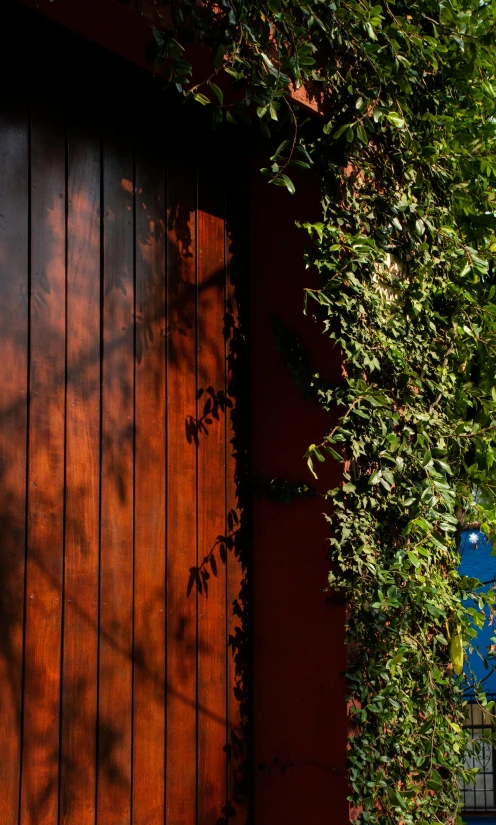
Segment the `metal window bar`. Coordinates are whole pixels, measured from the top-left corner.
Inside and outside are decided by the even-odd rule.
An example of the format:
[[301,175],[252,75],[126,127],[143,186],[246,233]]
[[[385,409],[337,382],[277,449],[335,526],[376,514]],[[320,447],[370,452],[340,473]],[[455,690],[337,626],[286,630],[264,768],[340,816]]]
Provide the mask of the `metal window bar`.
[[[462,783],[461,788],[463,795],[463,813],[495,812],[496,808],[496,757],[495,750],[491,742],[482,742],[479,755],[467,755],[465,763],[467,768],[478,768],[475,785]],[[494,730],[494,724],[490,716],[484,713],[476,702],[469,702],[467,706],[467,719],[465,727],[471,730],[472,739],[481,739],[485,730]],[[496,700],[496,695],[485,694],[489,700]]]

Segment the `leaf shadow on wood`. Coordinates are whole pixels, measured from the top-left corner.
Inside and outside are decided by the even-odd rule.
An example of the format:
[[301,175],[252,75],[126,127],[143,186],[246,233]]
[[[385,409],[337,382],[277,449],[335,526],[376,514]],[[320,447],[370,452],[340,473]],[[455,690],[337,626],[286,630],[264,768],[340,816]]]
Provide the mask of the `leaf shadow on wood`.
[[252,748],[251,617],[250,542],[251,487],[250,483],[248,349],[246,336],[248,300],[246,234],[243,228],[242,214],[228,221],[228,284],[223,322],[227,382],[225,388],[201,387],[197,395],[197,416],[189,416],[185,422],[186,442],[199,452],[212,427],[225,427],[228,471],[234,473],[234,496],[226,510],[225,532],[214,537],[210,547],[199,548],[199,564],[189,569],[185,584],[188,597],[205,600],[202,610],[208,610],[209,579],[218,576],[221,566],[229,577],[231,598],[227,605],[228,651],[232,664],[228,686],[230,713],[225,749],[229,778],[227,803],[219,809],[214,806],[202,821],[202,825],[224,825],[251,822],[252,812],[249,805],[253,781]]

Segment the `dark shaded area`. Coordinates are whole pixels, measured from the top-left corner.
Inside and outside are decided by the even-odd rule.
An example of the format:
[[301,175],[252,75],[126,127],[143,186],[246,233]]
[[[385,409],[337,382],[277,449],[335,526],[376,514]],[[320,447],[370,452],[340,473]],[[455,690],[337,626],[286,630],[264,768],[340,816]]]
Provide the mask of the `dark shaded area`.
[[[295,222],[320,220],[318,181],[305,173],[292,175],[297,191],[292,198],[277,187],[268,187],[262,177],[254,172],[264,164],[256,156],[251,160],[248,201],[250,212],[250,319],[251,441],[256,484],[266,494],[252,497],[252,610],[255,657],[253,676],[254,750],[255,765],[264,765],[254,776],[256,825],[271,825],[276,822],[345,825],[348,821],[346,769],[347,715],[345,692],[346,649],[344,643],[345,607],[328,602],[325,592],[329,563],[326,557],[328,528],[322,511],[329,505],[318,495],[340,484],[343,466],[329,459],[318,467],[318,480],[314,479],[305,465],[304,455],[310,443],[318,443],[331,422],[314,398],[304,398],[294,379],[318,372],[322,381],[334,384],[341,380],[341,356],[322,335],[322,325],[303,315],[304,288],[318,288],[318,273],[305,268],[303,257],[308,240],[304,232],[295,229]],[[285,497],[277,480],[291,483]],[[274,318],[278,319],[279,335],[274,336]],[[297,369],[287,369],[289,357]]]

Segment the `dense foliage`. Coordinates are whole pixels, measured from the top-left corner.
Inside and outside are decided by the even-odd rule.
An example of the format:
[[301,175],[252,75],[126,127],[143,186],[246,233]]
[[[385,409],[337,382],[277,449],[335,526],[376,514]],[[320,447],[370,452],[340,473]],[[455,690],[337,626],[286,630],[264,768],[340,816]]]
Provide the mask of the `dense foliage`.
[[[282,133],[265,173],[272,184],[294,191],[291,166],[312,166],[322,184],[322,221],[306,227],[314,243],[307,262],[320,272],[320,289],[306,292],[306,312],[316,315],[345,361],[346,377],[341,386],[329,386],[316,375],[310,381],[320,403],[331,415],[339,404],[343,417],[306,454],[312,473],[328,454],[344,464],[344,484],[328,494],[333,501],[330,587],[345,592],[348,607],[349,691],[352,720],[349,757],[350,803],[360,823],[455,823],[459,813],[459,780],[464,777],[463,689],[469,676],[460,675],[463,654],[483,617],[476,582],[459,577],[457,536],[463,524],[478,517],[489,530],[486,514],[494,508],[496,440],[496,276],[493,265],[496,240],[494,213],[496,82],[496,3],[479,0],[380,0],[207,0],[202,4],[186,0],[170,4],[171,29],[155,33],[157,63],[181,92],[211,106],[214,121],[258,120],[266,134]],[[210,78],[196,78],[182,47],[191,29],[211,47],[215,63]],[[324,117],[318,122],[296,106],[289,92],[305,83],[322,101]],[[236,96],[225,106],[221,79],[230,76]]]

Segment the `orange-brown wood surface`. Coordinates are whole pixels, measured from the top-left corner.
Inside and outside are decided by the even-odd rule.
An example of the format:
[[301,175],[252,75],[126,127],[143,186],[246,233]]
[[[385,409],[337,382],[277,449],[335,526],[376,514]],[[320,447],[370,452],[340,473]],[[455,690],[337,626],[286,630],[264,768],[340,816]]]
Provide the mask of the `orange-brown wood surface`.
[[95,812],[97,763],[99,586],[101,399],[101,232],[100,221],[101,199],[100,131],[90,118],[87,106],[78,104],[77,112],[71,106],[68,121],[67,236],[66,302],[67,327],[65,520],[62,675],[61,762],[61,821],[66,825],[90,825],[94,820]]
[[220,554],[221,545],[225,542],[225,510],[220,510],[218,501],[226,501],[225,470],[226,451],[225,436],[225,396],[226,370],[224,336],[225,290],[225,197],[213,168],[201,165],[198,176],[198,384],[197,440],[198,447],[198,574],[200,578],[198,590],[198,653],[199,673],[203,674],[198,684],[198,763],[199,801],[198,822],[214,825],[226,804],[226,775],[225,768],[227,671],[226,664],[226,565]]
[[29,259],[27,241],[29,222],[28,175],[29,166],[28,103],[22,91],[14,89],[11,98],[3,100],[0,117],[0,264],[2,275],[0,279],[0,473],[1,495],[0,619],[2,628],[0,635],[0,754],[0,819],[7,825],[16,825],[18,818],[23,694],[22,685],[26,515],[26,448],[27,432]]
[[132,653],[133,637],[133,452],[134,392],[134,233],[132,204],[133,160],[132,140],[127,136],[124,120],[115,114],[113,122],[105,118],[102,131],[102,256],[103,266],[102,349],[100,581],[98,704],[98,822],[104,825],[125,825],[131,818]]
[[158,136],[142,137],[138,141],[135,170],[136,258],[136,359],[135,496],[134,651],[133,821],[134,825],[144,822],[153,825],[164,822],[165,782],[166,646],[166,467],[167,453],[166,420],[166,196],[165,161]]
[[62,111],[48,100],[34,102],[31,108],[31,231],[29,441],[27,500],[28,512],[26,591],[24,703],[21,817],[30,822],[57,823],[58,810],[59,715],[63,548],[65,373],[65,202],[66,157],[65,120]]
[[229,286],[225,212],[226,160],[208,158],[200,130],[176,103],[157,114],[163,91],[146,76],[24,10],[20,27],[16,11],[0,35],[3,56],[16,30],[29,40],[27,65],[19,68],[16,95],[0,101],[0,484],[2,542],[0,546],[0,824],[5,825],[225,825],[232,815],[231,726],[239,732],[241,715],[229,638],[238,623],[232,608],[242,586],[243,572],[230,542],[238,507],[233,436],[235,402],[229,353],[236,298]]
[[[168,165],[168,324],[167,347],[168,375],[167,398],[168,469],[167,478],[167,644],[168,656],[167,679],[167,751],[176,753],[177,759],[168,761],[166,775],[166,795],[167,821],[172,825],[193,825],[196,821],[197,737],[197,580],[194,574],[197,566],[197,450],[195,426],[197,411],[197,271],[196,169],[190,164],[176,160]],[[180,432],[186,436],[185,441],[171,435]]]

